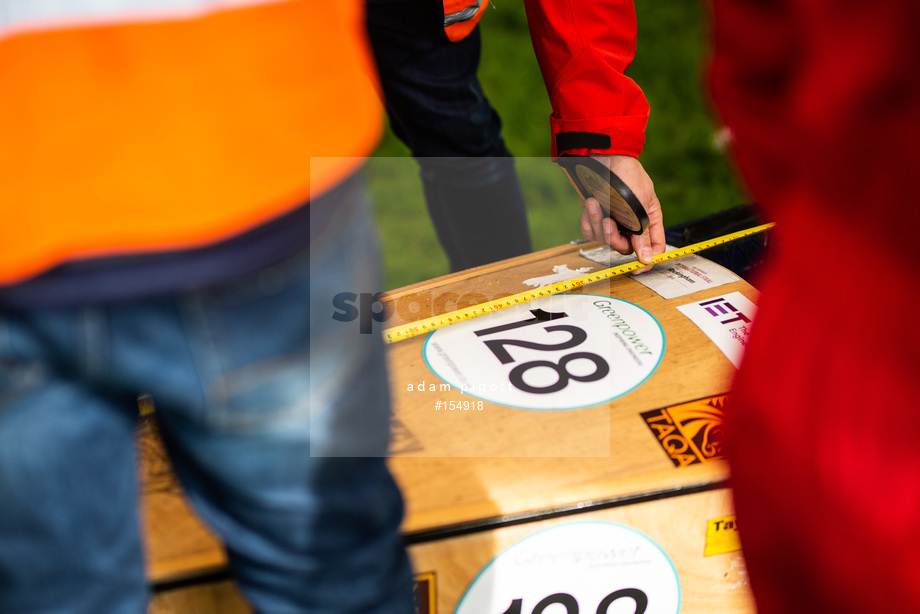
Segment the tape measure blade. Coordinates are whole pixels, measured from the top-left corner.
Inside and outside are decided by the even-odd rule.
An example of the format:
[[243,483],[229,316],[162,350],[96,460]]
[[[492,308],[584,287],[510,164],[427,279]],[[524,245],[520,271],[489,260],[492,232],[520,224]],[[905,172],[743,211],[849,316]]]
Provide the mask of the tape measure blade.
[[[483,303],[440,315],[386,329],[384,333],[384,341],[391,343],[436,330],[453,323],[453,318],[466,320],[529,301],[564,292],[570,289],[589,285],[651,265],[644,265],[639,260],[603,270],[542,287],[537,291],[526,291],[506,297],[501,303]],[[752,228],[728,234],[663,253],[655,258],[653,264],[669,261],[735,240],[763,232],[774,227],[776,223],[767,223]],[[418,330],[420,326],[431,327],[424,330]]]

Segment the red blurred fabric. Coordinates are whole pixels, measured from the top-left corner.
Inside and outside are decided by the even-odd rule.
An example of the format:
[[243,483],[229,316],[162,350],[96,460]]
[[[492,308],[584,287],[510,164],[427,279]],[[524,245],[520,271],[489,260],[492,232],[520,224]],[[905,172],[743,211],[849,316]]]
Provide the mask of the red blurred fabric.
[[[637,28],[634,0],[525,0],[529,28],[536,55],[548,92],[552,108],[551,129],[554,136],[560,132],[587,132],[608,135],[611,139],[611,147],[601,149],[570,148],[568,154],[587,155],[592,153],[621,154],[637,157],[642,152],[650,107],[639,86],[625,72],[635,56]],[[554,137],[552,151],[553,157],[558,154]]]
[[760,614],[834,612],[920,612],[920,328],[916,313],[920,300],[920,276],[915,246],[920,220],[917,192],[920,172],[920,4],[914,0],[713,0],[714,53],[710,70],[711,93],[724,122],[733,129],[738,165],[754,196],[777,223],[771,260],[759,284],[762,294],[750,344],[739,374],[727,416],[726,433],[741,539]]

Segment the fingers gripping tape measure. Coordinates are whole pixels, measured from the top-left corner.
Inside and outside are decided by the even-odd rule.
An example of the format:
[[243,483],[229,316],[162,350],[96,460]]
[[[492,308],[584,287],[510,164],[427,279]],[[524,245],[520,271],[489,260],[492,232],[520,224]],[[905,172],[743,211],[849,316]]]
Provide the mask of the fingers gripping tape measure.
[[[386,329],[383,334],[385,342],[392,343],[434,331],[445,326],[470,319],[509,307],[595,283],[648,266],[638,261],[634,261],[597,272],[509,296],[503,298]],[[654,259],[652,265],[676,259],[733,241],[763,232],[773,227],[775,223],[768,223],[762,225],[739,231],[659,254]]]
[[596,199],[604,215],[614,220],[621,234],[626,235],[642,234],[649,225],[649,217],[641,202],[628,186],[614,173],[599,161],[589,157],[562,155],[556,161],[572,184],[582,201],[592,197]]

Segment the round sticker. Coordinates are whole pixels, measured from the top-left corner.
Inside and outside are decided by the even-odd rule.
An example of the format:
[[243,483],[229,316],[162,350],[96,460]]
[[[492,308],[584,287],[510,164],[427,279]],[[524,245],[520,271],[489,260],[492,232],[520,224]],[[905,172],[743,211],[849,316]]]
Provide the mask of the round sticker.
[[662,358],[665,344],[663,330],[655,318],[641,307],[619,299],[599,295],[561,294],[543,298],[434,331],[427,338],[423,351],[426,362],[434,374],[457,390],[474,397],[503,405],[536,410],[562,410],[593,406],[619,397],[638,387],[656,370]]
[[680,586],[676,571],[669,557],[657,544],[640,532],[619,524],[601,521],[587,521],[565,524],[536,533],[517,542],[493,559],[470,584],[457,606],[456,614],[675,614],[680,608]]

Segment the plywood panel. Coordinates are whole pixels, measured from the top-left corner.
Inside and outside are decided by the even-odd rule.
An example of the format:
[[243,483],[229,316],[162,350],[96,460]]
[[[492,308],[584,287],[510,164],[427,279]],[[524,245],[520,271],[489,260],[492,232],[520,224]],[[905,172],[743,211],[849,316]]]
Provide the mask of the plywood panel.
[[142,417],[137,436],[141,476],[141,509],[144,531],[148,576],[153,583],[179,581],[190,575],[200,575],[224,568],[226,557],[214,534],[201,523],[184,497],[182,489],[173,472],[157,430],[155,415],[149,414]]
[[242,597],[232,581],[222,581],[220,582],[199,584],[158,593],[153,598],[148,609],[148,614],[252,614],[252,610]]
[[[710,491],[606,510],[578,514],[562,518],[499,529],[415,546],[409,550],[417,571],[433,571],[436,577],[437,611],[443,613],[453,612],[460,598],[477,575],[495,556],[519,540],[551,527],[588,520],[613,522],[630,527],[643,533],[662,548],[674,564],[680,582],[681,594],[681,614],[746,614],[755,612],[749,587],[743,557],[740,551],[704,556],[708,520],[729,516],[732,512],[729,492],[724,489]],[[583,611],[594,611],[583,604]]]
[[[449,413],[435,410],[436,402],[462,402],[471,398],[458,391],[406,392],[408,384],[439,382],[422,359],[422,337],[391,344],[388,357],[400,438],[390,464],[407,494],[409,513],[405,528],[410,531],[467,521],[479,517],[512,513],[591,499],[627,495],[647,490],[718,481],[726,478],[725,466],[715,462],[676,471],[640,417],[642,412],[728,392],[735,370],[727,358],[677,307],[684,304],[736,291],[755,301],[759,293],[743,280],[668,301],[626,275],[579,289],[583,293],[612,296],[641,306],[659,321],[665,333],[667,348],[658,370],[641,387],[614,401],[583,409],[557,412],[534,412],[487,403],[482,411]],[[493,265],[419,284],[391,294],[388,298],[392,308],[388,326],[405,322],[411,310],[425,316],[437,306],[453,308],[464,303],[456,297],[490,298],[524,291],[523,280],[551,273],[554,265],[565,265],[573,270],[592,263],[580,257],[574,245],[550,251],[541,259],[509,260],[500,269]]]
[[[444,391],[422,357],[423,338],[416,338],[387,347],[394,413],[391,467],[402,488],[408,507],[403,529],[411,538],[511,515],[519,517],[548,510],[633,498],[648,493],[714,488],[727,478],[727,467],[717,456],[678,469],[643,419],[641,413],[729,392],[735,368],[698,328],[676,309],[679,305],[737,291],[756,302],[758,291],[742,281],[668,301],[629,277],[625,276],[580,289],[581,293],[615,297],[641,306],[660,322],[668,345],[657,371],[637,389],[613,401],[575,410],[534,412],[486,402],[481,412],[437,412],[435,402],[468,401],[472,398],[455,389]],[[143,503],[150,581],[159,583],[189,580],[223,568],[226,559],[220,545],[189,509],[171,475],[153,431],[149,427],[141,434],[146,488]],[[552,273],[553,266],[602,268],[578,256],[576,245],[560,247],[417,284],[387,294],[388,326],[526,289],[523,280]],[[444,609],[472,569],[482,566],[501,544],[528,530],[522,526],[462,538],[471,555],[456,555],[452,540],[412,547],[419,572],[437,564]],[[740,556],[699,560],[681,570],[689,612],[748,611],[721,609],[725,599],[715,575],[728,579],[738,572]],[[644,503],[608,511],[624,522],[649,527],[679,553],[698,547],[688,536],[692,531],[663,529],[691,522],[682,512],[681,496],[668,502]],[[187,599],[234,601],[225,587],[210,586],[205,593],[168,591],[156,600],[156,614],[173,613]],[[725,507],[725,497],[699,496],[697,518]],[[438,384],[435,391],[409,392],[406,387],[422,382]],[[711,610],[704,609],[708,595],[715,595]],[[708,582],[697,590],[699,572]],[[205,604],[185,611],[208,611]]]

